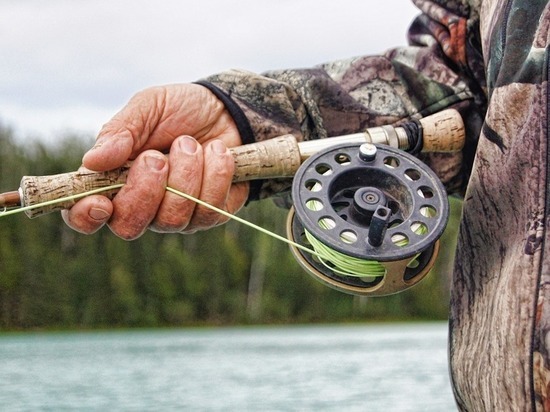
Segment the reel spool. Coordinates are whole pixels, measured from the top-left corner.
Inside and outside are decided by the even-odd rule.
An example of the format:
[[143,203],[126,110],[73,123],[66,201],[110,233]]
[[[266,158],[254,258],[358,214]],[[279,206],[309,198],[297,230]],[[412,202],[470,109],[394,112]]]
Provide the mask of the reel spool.
[[[351,294],[371,296],[382,296],[400,292],[414,285],[424,278],[434,264],[439,248],[439,239],[448,221],[449,209],[446,191],[436,175],[422,162],[408,153],[391,147],[367,143],[362,145],[354,144],[343,144],[318,153],[305,161],[294,177],[292,195],[294,206],[287,219],[287,236],[298,244],[316,251],[322,251],[322,258],[292,245],[291,250],[297,260],[309,274],[332,288]],[[345,267],[348,262],[365,263],[366,270],[353,273]]]

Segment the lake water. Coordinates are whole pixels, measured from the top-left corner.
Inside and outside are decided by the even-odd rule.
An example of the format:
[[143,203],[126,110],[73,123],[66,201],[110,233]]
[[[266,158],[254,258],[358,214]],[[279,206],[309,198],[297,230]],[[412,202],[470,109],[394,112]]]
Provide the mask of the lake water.
[[447,325],[443,323],[424,324],[213,328],[67,333],[32,333],[0,335],[0,410],[5,411],[315,411],[456,411],[450,388],[447,365]]

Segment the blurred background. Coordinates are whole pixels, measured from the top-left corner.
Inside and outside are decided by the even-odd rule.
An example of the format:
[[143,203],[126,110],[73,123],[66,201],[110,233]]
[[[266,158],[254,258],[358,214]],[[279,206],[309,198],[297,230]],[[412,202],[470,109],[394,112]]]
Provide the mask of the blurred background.
[[[189,236],[147,234],[135,242],[123,242],[105,229],[92,236],[82,236],[66,228],[57,214],[30,220],[22,215],[0,219],[0,332],[32,331],[31,335],[4,333],[0,343],[0,361],[16,358],[20,360],[0,373],[3,382],[18,381],[22,386],[0,388],[0,400],[4,405],[70,408],[86,400],[91,405],[132,409],[124,391],[128,390],[142,410],[160,401],[153,396],[140,401],[135,381],[106,400],[83,383],[89,376],[76,377],[77,389],[72,388],[69,381],[59,387],[42,386],[42,397],[28,398],[37,381],[16,379],[21,368],[28,368],[38,347],[51,347],[36,375],[47,381],[57,356],[82,348],[73,365],[57,372],[71,375],[90,354],[89,345],[103,344],[106,351],[122,347],[137,336],[88,335],[83,344],[78,334],[60,342],[38,331],[186,327],[192,337],[177,335],[184,346],[195,338],[192,326],[368,324],[398,320],[397,329],[378,331],[379,345],[397,342],[396,349],[379,359],[384,364],[412,346],[401,339],[402,321],[446,321],[448,308],[450,265],[454,249],[460,202],[452,201],[453,215],[444,239],[439,261],[432,274],[412,290],[385,298],[358,298],[330,290],[305,274],[283,244],[234,222],[208,232]],[[15,190],[22,175],[54,174],[74,170],[99,129],[135,92],[152,85],[191,81],[232,67],[258,72],[270,69],[311,66],[332,60],[382,52],[389,47],[406,45],[406,31],[417,11],[408,0],[322,2],[317,0],[163,1],[98,0],[93,2],[63,0],[0,2],[0,191]],[[439,350],[434,386],[444,399],[405,406],[397,410],[444,410],[452,404],[445,363],[446,324],[439,323],[438,329],[406,329],[427,359]],[[303,355],[316,346],[307,339],[321,340],[343,334],[335,362],[327,364],[325,370],[303,372],[319,377],[339,365],[360,336],[371,336],[371,330],[314,330],[306,328],[295,340],[305,339]],[[290,410],[303,399],[312,399],[304,408],[338,409],[343,405],[362,411],[365,399],[358,388],[335,404],[323,403],[324,396],[310,389],[267,409]],[[286,211],[275,207],[269,200],[247,206],[239,215],[277,233],[284,234]],[[395,388],[391,378],[384,387],[371,387],[381,409],[391,405],[383,394]],[[267,405],[249,393],[232,405],[252,409]],[[53,392],[67,396],[66,390],[77,391],[72,404],[51,403]],[[214,350],[231,333],[211,336]],[[253,346],[259,335],[250,336],[233,337]],[[188,408],[205,406],[210,392]],[[268,338],[280,342],[290,335],[285,328],[281,335]],[[123,350],[129,364],[135,361],[133,351]],[[323,345],[311,367],[327,354]],[[159,344],[142,339],[143,350]],[[289,379],[283,375],[277,385],[280,390]],[[213,375],[195,376],[193,380],[211,380]],[[168,406],[184,405],[176,396]],[[440,345],[426,347],[426,338]],[[112,359],[104,359],[103,367],[114,364]],[[345,367],[351,379],[356,371]],[[173,339],[163,342],[173,349]],[[246,362],[249,352],[244,352],[241,362]],[[105,402],[93,403],[94,395]],[[151,369],[134,372],[148,375]],[[418,359],[414,354],[402,362]],[[371,378],[384,383],[379,374]],[[29,352],[12,352],[26,347]],[[173,380],[166,376],[165,387]]]

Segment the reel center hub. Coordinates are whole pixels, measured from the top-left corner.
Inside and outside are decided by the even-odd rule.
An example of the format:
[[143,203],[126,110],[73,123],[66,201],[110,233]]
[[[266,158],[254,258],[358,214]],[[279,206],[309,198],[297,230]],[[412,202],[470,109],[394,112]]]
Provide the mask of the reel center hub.
[[382,191],[374,187],[364,187],[356,190],[353,199],[353,209],[354,213],[360,221],[363,217],[365,220],[365,224],[369,225],[374,213],[379,206],[387,206],[387,201],[386,197]]

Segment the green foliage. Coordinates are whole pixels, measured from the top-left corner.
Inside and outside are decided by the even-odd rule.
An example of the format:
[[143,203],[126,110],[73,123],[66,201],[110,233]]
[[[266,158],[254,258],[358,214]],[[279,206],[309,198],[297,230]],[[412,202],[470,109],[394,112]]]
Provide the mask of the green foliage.
[[[68,229],[57,214],[30,220],[22,215],[0,219],[0,329],[125,327],[132,326],[174,326],[202,324],[271,323],[362,321],[396,319],[445,319],[447,315],[450,268],[447,262],[452,261],[460,203],[453,201],[453,217],[442,243],[442,258],[432,274],[412,290],[393,296],[382,298],[354,297],[329,289],[304,272],[292,256],[287,245],[235,222],[205,232],[187,236],[148,233],[138,240],[127,243],[117,238],[106,228],[91,236],[84,236]],[[0,128],[0,192],[17,188],[21,176],[59,173],[77,169],[81,155],[90,144],[75,137],[67,138],[53,148],[35,142],[30,148],[14,140],[9,130]],[[277,207],[269,200],[250,205],[239,213],[244,218],[284,236],[286,211]]]

